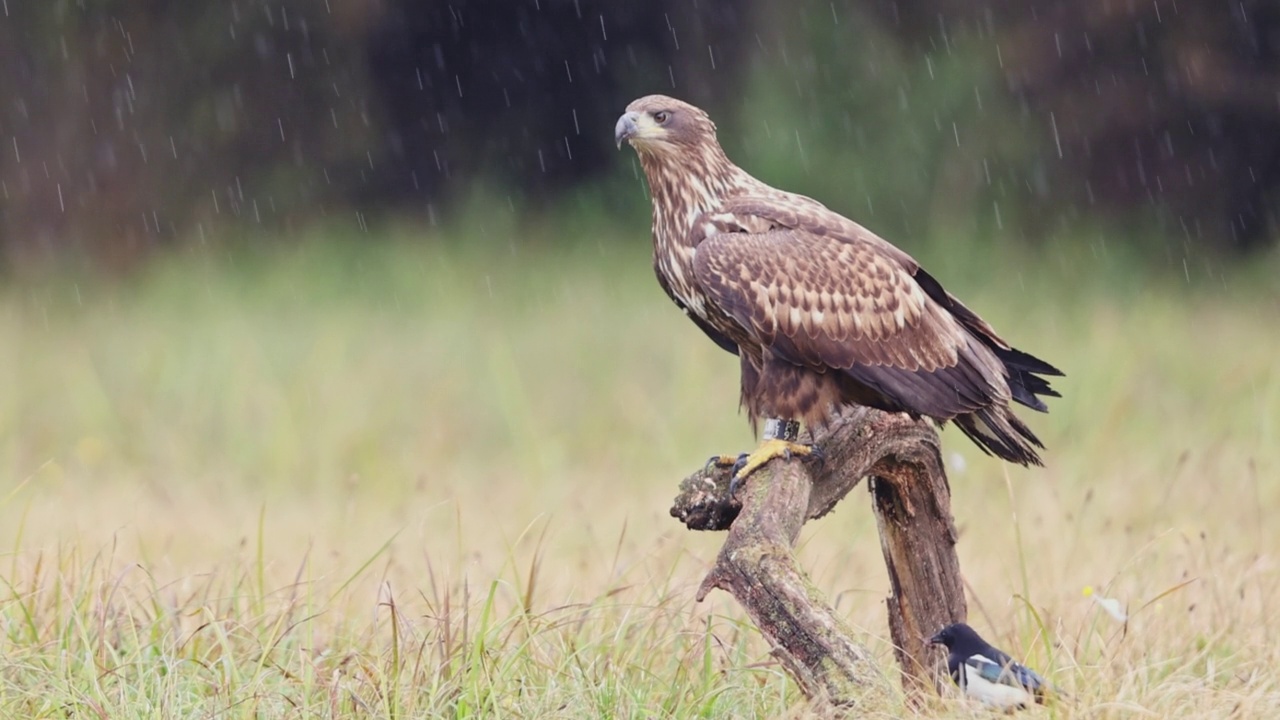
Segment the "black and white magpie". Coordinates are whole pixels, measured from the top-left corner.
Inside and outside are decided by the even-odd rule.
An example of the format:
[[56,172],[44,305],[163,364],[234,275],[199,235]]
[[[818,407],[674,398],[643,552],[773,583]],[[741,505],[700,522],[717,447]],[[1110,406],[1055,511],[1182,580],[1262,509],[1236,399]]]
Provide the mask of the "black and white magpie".
[[1045,694],[1051,690],[1047,682],[1034,671],[1014,661],[1009,655],[987,643],[967,624],[957,623],[945,627],[931,638],[929,643],[943,645],[949,650],[948,669],[952,678],[967,696],[985,704],[1008,710],[1026,707],[1036,702],[1044,702]]

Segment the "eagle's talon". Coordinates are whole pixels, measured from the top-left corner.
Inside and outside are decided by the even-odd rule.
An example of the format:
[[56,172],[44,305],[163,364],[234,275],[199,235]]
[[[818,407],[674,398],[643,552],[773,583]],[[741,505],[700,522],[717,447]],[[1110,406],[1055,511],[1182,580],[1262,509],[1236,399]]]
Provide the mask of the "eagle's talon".
[[739,478],[736,473],[731,476],[726,496],[726,500],[731,502],[735,497],[737,490],[741,483]]
[[813,446],[801,444],[781,439],[766,439],[751,454],[743,454],[734,465],[732,479],[730,485],[730,497],[739,484],[752,473],[774,458],[790,459],[794,457],[802,457],[811,456],[814,452]]
[[719,463],[718,467],[730,467],[730,480],[725,498],[729,501],[733,499],[740,484],[741,479],[738,475],[740,469],[747,463],[748,453],[742,453],[735,457],[727,455],[718,456]]
[[724,468],[735,467],[744,455],[737,456],[720,454],[711,456],[704,466],[704,471],[709,471],[720,468]]

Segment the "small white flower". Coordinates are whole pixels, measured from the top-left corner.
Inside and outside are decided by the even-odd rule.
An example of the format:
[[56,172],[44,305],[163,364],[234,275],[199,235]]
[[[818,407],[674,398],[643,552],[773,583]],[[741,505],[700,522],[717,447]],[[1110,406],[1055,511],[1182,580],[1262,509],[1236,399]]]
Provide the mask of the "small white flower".
[[1105,612],[1118,622],[1123,623],[1128,620],[1128,616],[1122,603],[1116,599],[1103,597],[1095,593],[1092,586],[1085,586],[1083,593],[1086,597],[1091,597],[1095,603],[1099,605]]

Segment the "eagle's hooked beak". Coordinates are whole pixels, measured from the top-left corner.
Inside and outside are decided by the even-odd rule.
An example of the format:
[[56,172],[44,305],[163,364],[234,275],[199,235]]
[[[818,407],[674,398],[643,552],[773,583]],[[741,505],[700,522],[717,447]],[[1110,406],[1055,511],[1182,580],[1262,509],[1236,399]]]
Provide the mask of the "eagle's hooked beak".
[[623,141],[635,136],[640,132],[639,122],[640,114],[634,111],[630,111],[625,113],[620,117],[615,126],[615,140],[619,149]]

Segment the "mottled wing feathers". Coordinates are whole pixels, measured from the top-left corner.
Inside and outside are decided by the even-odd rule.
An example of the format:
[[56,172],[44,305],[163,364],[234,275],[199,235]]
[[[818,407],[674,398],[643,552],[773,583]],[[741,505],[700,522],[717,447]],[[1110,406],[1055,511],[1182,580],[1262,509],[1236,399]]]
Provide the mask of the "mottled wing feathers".
[[[876,244],[847,234],[859,230],[851,221],[847,229],[791,209],[760,204],[748,218],[770,213],[775,229],[764,232],[724,232],[731,216],[723,213],[713,216],[722,227],[698,245],[693,267],[698,283],[713,301],[753,335],[773,354],[820,372],[839,368],[901,407],[890,407],[945,419],[1009,399],[999,361],[953,317],[932,300],[912,278],[911,269]],[[815,204],[814,216],[838,217]],[[753,221],[741,218],[744,228]]]
[[913,276],[919,266],[910,255],[853,221],[829,209],[817,201],[807,197],[790,193],[778,193],[778,196],[746,195],[729,198],[723,201],[716,215],[752,219],[747,221],[767,221],[772,228],[785,228],[806,232],[817,237],[828,237],[838,242],[858,244],[873,249]]
[[908,280],[990,350],[1003,365],[1008,390],[1013,400],[1039,411],[1047,411],[1046,405],[1037,396],[1056,397],[1060,396],[1041,375],[1062,376],[1062,371],[1036,358],[1013,348],[999,336],[989,324],[949,293],[908,254],[851,220],[831,211],[821,204],[807,197],[785,193],[774,196],[739,196],[725,200],[715,213],[708,214],[702,223],[694,223],[692,243],[697,245],[701,239],[698,235],[728,232],[760,232],[771,229],[786,230],[857,247],[860,253],[874,255],[886,266],[894,269],[894,280],[901,279],[904,273]]
[[[864,247],[818,241],[803,231],[775,230],[763,233],[733,233],[716,235],[699,246],[694,269],[700,285],[732,315],[765,338],[767,343],[788,338],[798,341],[796,349],[805,365],[848,367],[857,362],[885,364],[904,363],[929,369],[954,362],[954,355],[942,343],[923,352],[923,356],[914,358],[905,343],[880,343],[900,334],[909,326],[917,326],[925,310],[923,293],[897,268]],[[865,349],[854,346],[858,340],[870,341]]]

